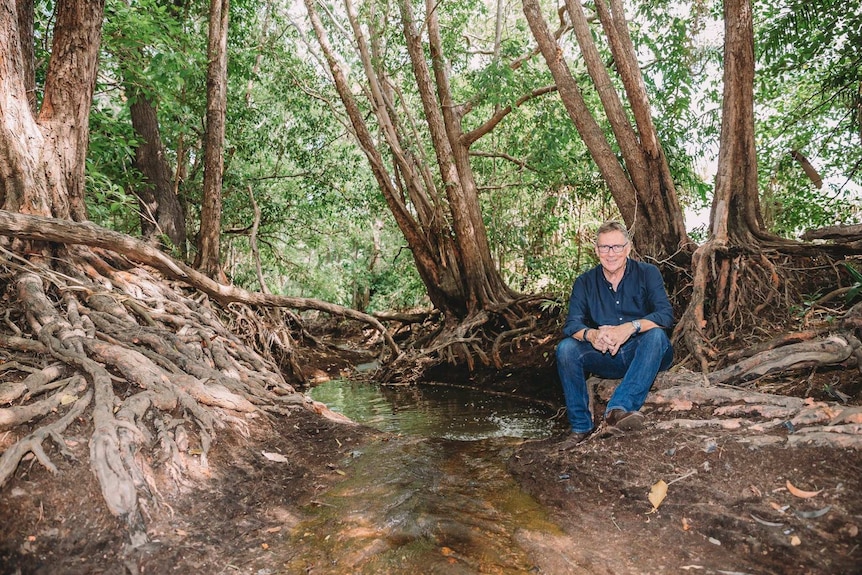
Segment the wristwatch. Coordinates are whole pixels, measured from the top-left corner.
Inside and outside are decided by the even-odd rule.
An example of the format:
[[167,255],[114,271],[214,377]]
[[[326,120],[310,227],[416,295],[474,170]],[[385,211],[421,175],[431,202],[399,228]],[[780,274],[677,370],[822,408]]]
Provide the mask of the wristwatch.
[[639,320],[633,320],[631,322],[634,328],[634,333],[637,334],[641,331],[641,324]]

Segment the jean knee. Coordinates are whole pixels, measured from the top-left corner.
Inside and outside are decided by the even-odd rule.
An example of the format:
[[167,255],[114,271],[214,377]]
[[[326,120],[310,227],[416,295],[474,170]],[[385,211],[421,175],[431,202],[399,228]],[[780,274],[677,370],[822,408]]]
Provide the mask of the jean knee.
[[670,345],[670,340],[663,328],[655,328],[648,331],[644,332],[639,336],[642,342],[661,346],[663,350],[667,349]]
[[569,363],[580,359],[581,355],[577,341],[571,337],[567,337],[560,341],[556,348],[556,358],[558,363]]

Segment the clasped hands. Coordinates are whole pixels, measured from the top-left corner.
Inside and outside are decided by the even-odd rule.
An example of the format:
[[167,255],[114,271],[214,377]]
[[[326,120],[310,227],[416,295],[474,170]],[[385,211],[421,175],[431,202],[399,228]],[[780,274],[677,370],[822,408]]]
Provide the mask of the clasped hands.
[[609,352],[613,356],[617,353],[619,349],[634,333],[634,328],[631,323],[627,322],[616,326],[606,325],[601,326],[597,329],[590,328],[587,334],[589,337],[588,342],[597,350],[603,353]]

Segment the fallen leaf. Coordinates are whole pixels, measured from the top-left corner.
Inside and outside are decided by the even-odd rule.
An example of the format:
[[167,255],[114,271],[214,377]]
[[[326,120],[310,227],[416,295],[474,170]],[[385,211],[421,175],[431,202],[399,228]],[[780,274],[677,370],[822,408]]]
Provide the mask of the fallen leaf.
[[266,533],[276,533],[280,531],[281,530],[281,526],[275,526],[277,527],[273,527],[266,529]]
[[800,537],[796,535],[793,535],[790,541],[792,546],[798,546],[802,544]]
[[762,497],[762,493],[759,488],[753,485],[750,485],[749,488],[752,493],[758,497]]
[[786,486],[789,492],[796,497],[801,498],[810,498],[815,496],[819,494],[823,490],[815,491],[807,491],[801,490],[793,485],[788,479],[786,482]]
[[346,476],[346,473],[343,471],[339,469],[335,469],[337,470],[334,470],[337,474],[342,476]]
[[750,512],[750,516],[757,522],[763,525],[771,527],[781,527],[785,524],[781,522],[775,522],[766,520],[761,518],[757,516]]
[[262,543],[261,546],[264,549],[268,549],[269,547],[270,546],[266,543]]
[[445,546],[441,548],[441,554],[448,557],[454,554],[454,551],[450,548]]
[[283,455],[279,453],[269,452],[262,451],[263,456],[268,459],[272,461],[286,463],[288,462],[288,459]]
[[794,513],[799,517],[808,519],[820,517],[828,513],[831,508],[831,505],[828,505],[820,509],[811,511],[795,510],[794,509]]
[[691,525],[688,520],[687,518],[683,517],[682,520],[683,531],[688,531],[691,529]]
[[60,399],[60,403],[65,406],[75,402],[78,398],[78,396],[73,394],[63,394]]
[[668,484],[664,480],[660,480],[653,485],[648,496],[650,502],[653,506],[654,510],[658,508],[665,498],[668,490]]

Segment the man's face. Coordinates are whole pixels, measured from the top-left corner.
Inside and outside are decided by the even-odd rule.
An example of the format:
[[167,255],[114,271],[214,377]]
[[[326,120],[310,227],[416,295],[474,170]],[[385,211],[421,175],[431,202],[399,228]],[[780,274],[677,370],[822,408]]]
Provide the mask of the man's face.
[[[631,250],[631,245],[626,239],[622,232],[614,230],[600,234],[597,239],[596,248],[596,252],[603,267],[610,274],[617,272],[624,267],[626,260]],[[623,246],[618,254],[616,250]]]

